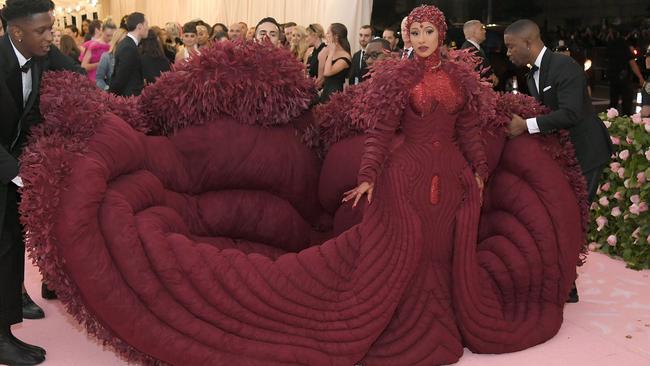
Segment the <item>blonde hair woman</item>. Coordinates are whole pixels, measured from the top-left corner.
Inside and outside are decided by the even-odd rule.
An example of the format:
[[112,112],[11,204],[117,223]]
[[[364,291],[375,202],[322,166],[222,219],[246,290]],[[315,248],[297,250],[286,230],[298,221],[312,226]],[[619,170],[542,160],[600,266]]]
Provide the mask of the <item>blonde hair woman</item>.
[[123,28],[119,28],[114,31],[110,44],[109,50],[101,56],[98,67],[97,65],[95,80],[98,87],[103,90],[109,90],[110,79],[114,69],[115,61],[114,53],[116,48],[120,41],[121,41],[126,37],[127,33]]
[[320,64],[319,66],[318,56],[322,49],[326,46],[323,40],[325,36],[324,28],[319,24],[311,24],[306,28],[307,42],[310,47],[306,54],[307,62],[307,68],[310,77],[317,79],[316,83],[319,88],[322,86],[323,81],[323,77],[318,77],[322,74],[322,70],[319,74]]
[[306,56],[309,45],[307,38],[307,33],[305,27],[299,26],[295,26],[289,40],[290,44],[290,48],[292,53],[297,59],[305,64],[308,62]]

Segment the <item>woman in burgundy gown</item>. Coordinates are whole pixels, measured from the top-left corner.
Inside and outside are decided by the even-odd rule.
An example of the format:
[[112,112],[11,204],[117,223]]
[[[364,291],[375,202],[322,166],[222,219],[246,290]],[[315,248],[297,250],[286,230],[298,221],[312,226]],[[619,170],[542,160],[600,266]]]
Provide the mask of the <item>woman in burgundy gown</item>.
[[[433,6],[422,6],[410,13],[407,24],[416,53],[415,61],[385,60],[375,66],[368,81],[332,96],[332,102],[322,106],[326,115],[345,115],[359,131],[370,125],[356,187],[343,198],[349,202],[340,207],[341,193],[354,184],[356,150],[348,149],[331,173],[326,168],[336,148],[361,141],[357,136],[336,143],[323,163],[295,136],[296,129],[287,125],[304,112],[313,96],[313,83],[304,78],[304,67],[287,52],[252,43],[219,43],[159,79],[137,98],[108,98],[97,93],[94,84],[84,83],[84,101],[93,107],[93,119],[84,110],[71,119],[68,106],[79,106],[79,99],[60,91],[74,79],[61,74],[45,83],[41,108],[46,120],[24,157],[22,208],[31,251],[69,311],[94,334],[132,360],[179,365],[437,365],[457,362],[466,347],[477,353],[501,353],[521,350],[549,340],[560,329],[566,296],[573,281],[581,242],[579,196],[570,183],[580,172],[568,176],[556,157],[571,151],[559,153],[542,137],[523,136],[507,141],[498,126],[510,120],[511,104],[525,105],[527,100],[496,95],[475,71],[471,54],[441,51],[446,29],[443,13]],[[348,210],[350,201],[369,198],[361,222],[322,244],[310,246],[311,229],[322,218],[325,192],[334,192],[335,209]],[[397,129],[402,131],[404,141],[391,151]],[[179,86],[206,92],[178,95]],[[332,110],[341,98],[355,105]],[[345,184],[336,189],[331,181],[345,175]],[[347,176],[344,164],[353,166]]]

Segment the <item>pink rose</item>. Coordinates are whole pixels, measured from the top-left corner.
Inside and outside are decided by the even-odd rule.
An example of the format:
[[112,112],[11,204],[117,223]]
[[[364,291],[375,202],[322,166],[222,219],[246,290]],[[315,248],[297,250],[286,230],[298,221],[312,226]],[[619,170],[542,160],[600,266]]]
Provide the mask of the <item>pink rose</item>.
[[600,244],[599,244],[595,242],[591,242],[588,247],[590,251],[596,251],[601,247]]
[[[623,167],[619,168],[617,172],[620,179],[623,179],[625,176],[625,168],[621,168]],[[628,186],[627,188],[629,188]]]
[[610,183],[608,182],[606,183],[601,186],[601,190],[604,191],[609,191],[610,187]]
[[626,141],[628,145],[630,145],[635,141],[629,137],[626,137]]
[[629,207],[630,214],[637,215],[639,215],[640,211],[639,210],[639,206],[635,203]]
[[647,238],[647,243],[650,244],[650,234]]
[[619,138],[615,136],[611,136],[611,141],[613,145],[620,145],[620,140]]
[[637,205],[639,205],[639,212],[642,213],[648,211],[648,204],[645,202],[641,202]]
[[638,204],[640,202],[640,198],[639,195],[634,195],[630,197],[630,201],[635,204]]
[[648,125],[646,124],[650,124],[650,118],[642,118],[642,120],[643,124]]
[[[645,152],[646,159],[650,161],[650,149]],[[650,126],[649,124],[648,126]],[[648,132],[650,132],[649,130]]]
[[612,207],[611,214],[614,217],[619,217],[622,213],[621,208],[617,206],[613,208]]
[[643,183],[646,182],[646,177],[645,172],[639,172],[637,175],[637,180],[639,183]]
[[622,192],[618,191],[614,194],[614,198],[619,201],[621,201],[623,198]]
[[598,207],[597,203],[595,202],[593,202],[590,207],[590,210],[596,210]]
[[609,205],[609,201],[608,201],[607,197],[601,197],[599,200],[600,205],[607,207]]
[[[630,187],[630,179],[626,179],[624,182],[624,187],[629,189]],[[620,170],[619,171],[620,173]]]
[[616,108],[611,108],[607,110],[607,115],[608,119],[612,119],[617,117],[619,114]]
[[[610,163],[610,170],[615,173],[620,169],[621,165],[621,164],[617,162],[614,162]],[[648,160],[650,160],[649,158]]]
[[636,124],[642,124],[643,122],[643,121],[639,113],[632,115],[631,118],[632,122]]
[[619,158],[625,161],[629,158],[630,154],[629,150],[627,148],[619,153]]
[[602,230],[607,223],[609,221],[603,216],[599,216],[596,220],[597,226],[597,230],[600,231]]
[[607,239],[607,243],[611,246],[616,246],[617,242],[617,239],[616,235],[610,235]]
[[650,133],[650,123],[644,125],[644,130],[645,128],[646,132]]

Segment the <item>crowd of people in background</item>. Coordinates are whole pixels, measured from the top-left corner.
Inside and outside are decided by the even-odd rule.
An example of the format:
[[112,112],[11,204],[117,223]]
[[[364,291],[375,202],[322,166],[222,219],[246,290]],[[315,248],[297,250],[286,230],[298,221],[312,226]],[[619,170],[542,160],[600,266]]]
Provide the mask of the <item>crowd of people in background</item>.
[[[368,71],[368,66],[377,59],[388,57],[412,58],[414,53],[402,22],[402,29],[380,28],[364,25],[358,29],[358,51],[353,54],[348,38],[350,30],[340,22],[325,26],[316,23],[301,25],[291,21],[280,25],[274,18],[264,18],[254,27],[242,21],[228,25],[218,22],[212,25],[198,18],[184,24],[173,22],[149,28],[137,47],[141,56],[143,84],[152,83],[162,72],[170,70],[173,64],[186,61],[197,55],[212,42],[234,42],[266,39],[276,46],[288,49],[295,58],[305,65],[308,76],[313,78],[321,93],[320,102],[326,102],[332,93],[343,90],[346,85],[354,85],[363,81]],[[625,115],[633,113],[634,94],[639,87],[643,88],[649,75],[642,56],[650,53],[650,24],[627,27],[604,25],[597,27],[558,27],[542,31],[547,44],[554,46],[554,50],[571,56],[581,64],[594,55],[596,49],[606,50],[607,67],[606,78],[609,82],[611,107],[619,108]],[[89,79],[103,90],[108,90],[115,70],[115,57],[118,46],[129,33],[126,15],[117,24],[112,20],[83,20],[79,28],[73,24],[53,31],[53,44],[86,70]],[[490,65],[491,52],[480,45],[485,41],[485,26],[476,20],[465,24],[462,31],[465,40],[462,46],[453,41],[449,44],[449,48],[471,48],[482,60],[482,74],[492,82],[497,90],[509,90],[505,79],[517,78],[516,72],[507,73],[499,72],[499,65]],[[372,44],[372,52],[366,49]]]

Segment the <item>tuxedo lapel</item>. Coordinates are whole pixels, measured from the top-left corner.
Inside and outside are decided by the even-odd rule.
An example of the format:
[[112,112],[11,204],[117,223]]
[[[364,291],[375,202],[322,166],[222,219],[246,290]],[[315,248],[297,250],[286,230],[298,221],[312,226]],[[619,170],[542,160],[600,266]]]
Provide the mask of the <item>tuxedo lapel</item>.
[[547,86],[549,75],[551,71],[549,66],[551,61],[552,55],[552,51],[547,48],[547,49],[542,58],[541,66],[539,72],[540,73],[539,78],[539,89],[538,93],[540,102],[544,103],[544,95],[543,91]]

